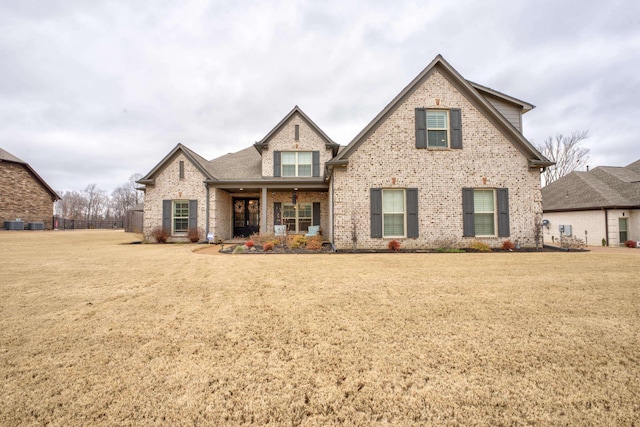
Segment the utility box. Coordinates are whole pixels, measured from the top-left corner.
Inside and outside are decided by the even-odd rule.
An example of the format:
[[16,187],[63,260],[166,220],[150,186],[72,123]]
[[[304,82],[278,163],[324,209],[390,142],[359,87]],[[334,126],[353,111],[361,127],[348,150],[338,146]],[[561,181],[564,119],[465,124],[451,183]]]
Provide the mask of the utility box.
[[7,230],[24,230],[24,222],[22,221],[4,221],[4,229]]
[[44,230],[44,223],[42,222],[29,222],[27,226],[28,228],[28,230]]

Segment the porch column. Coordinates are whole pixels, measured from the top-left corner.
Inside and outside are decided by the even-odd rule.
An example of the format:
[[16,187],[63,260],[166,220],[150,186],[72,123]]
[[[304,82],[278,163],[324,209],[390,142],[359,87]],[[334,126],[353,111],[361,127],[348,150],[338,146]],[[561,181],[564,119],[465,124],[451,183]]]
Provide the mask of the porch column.
[[260,233],[267,233],[267,213],[268,209],[267,196],[267,188],[262,186],[262,193],[260,205]]

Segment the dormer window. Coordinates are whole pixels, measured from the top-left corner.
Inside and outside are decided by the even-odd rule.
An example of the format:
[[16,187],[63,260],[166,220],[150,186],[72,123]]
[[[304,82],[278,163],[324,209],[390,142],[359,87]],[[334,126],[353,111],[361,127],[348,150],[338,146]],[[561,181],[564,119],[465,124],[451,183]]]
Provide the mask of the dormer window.
[[281,152],[282,177],[312,177],[312,152]]

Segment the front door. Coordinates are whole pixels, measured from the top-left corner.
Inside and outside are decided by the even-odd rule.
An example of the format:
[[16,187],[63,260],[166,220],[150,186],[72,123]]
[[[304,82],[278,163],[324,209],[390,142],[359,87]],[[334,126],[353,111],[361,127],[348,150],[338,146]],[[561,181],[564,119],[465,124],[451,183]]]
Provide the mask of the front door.
[[253,234],[259,232],[259,225],[260,221],[259,217],[260,213],[259,203],[259,199],[255,198],[233,198],[234,220],[234,237],[248,237]]

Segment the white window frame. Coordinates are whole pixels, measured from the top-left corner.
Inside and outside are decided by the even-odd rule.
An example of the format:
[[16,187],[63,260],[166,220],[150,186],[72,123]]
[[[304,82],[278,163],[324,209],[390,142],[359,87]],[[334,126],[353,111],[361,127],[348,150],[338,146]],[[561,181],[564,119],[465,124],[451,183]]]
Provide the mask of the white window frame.
[[[289,232],[296,233],[304,233],[308,232],[308,227],[307,230],[302,230],[300,226],[300,221],[309,220],[309,226],[313,226],[313,203],[298,203],[294,204],[290,203],[284,203],[282,207],[282,223],[289,225],[286,220],[294,220],[295,228],[291,230],[288,229]],[[302,217],[299,214],[302,209],[299,208],[303,206],[309,209],[310,216],[306,216]],[[296,216],[286,216],[287,208],[291,208],[292,206]]]
[[[498,224],[497,223],[497,197],[496,190],[491,188],[474,188],[474,223],[475,235],[478,237],[496,237],[497,235]],[[486,215],[491,214],[493,218],[493,234],[482,234],[478,233],[478,226],[475,222],[479,215]],[[492,205],[493,211],[485,210],[480,211],[477,203],[475,203],[475,198],[476,192],[491,192],[493,201]]]
[[[382,189],[382,238],[405,238],[407,233],[407,215],[406,211],[407,207],[406,202],[406,193],[405,189],[393,188],[395,189]],[[403,228],[402,234],[388,234],[385,225],[385,217],[388,215],[399,215],[402,214]],[[402,193],[402,211],[385,211],[385,194],[389,195],[389,194],[393,193]]]
[[[312,177],[313,173],[313,151],[281,151],[281,177]],[[293,175],[287,174],[285,172],[285,166],[290,166],[294,164],[295,171]],[[300,163],[300,154],[308,154],[309,158],[309,163]],[[307,176],[307,174],[301,175],[300,170],[301,166],[309,166],[309,172]],[[288,155],[293,155],[295,159],[293,163],[285,163],[285,160]]]
[[[444,149],[450,147],[450,117],[449,110],[439,109],[427,109],[425,113],[427,148],[432,149]],[[429,131],[446,131],[446,142],[444,146],[438,145],[430,145]],[[429,127],[429,115],[431,114],[444,115],[445,121],[446,119],[445,127]]]
[[[187,234],[189,227],[189,200],[173,200],[172,203],[172,234],[176,235],[179,234]],[[185,225],[184,229],[179,229],[176,225],[176,221],[185,221]],[[178,204],[182,205],[180,211],[178,213]]]

